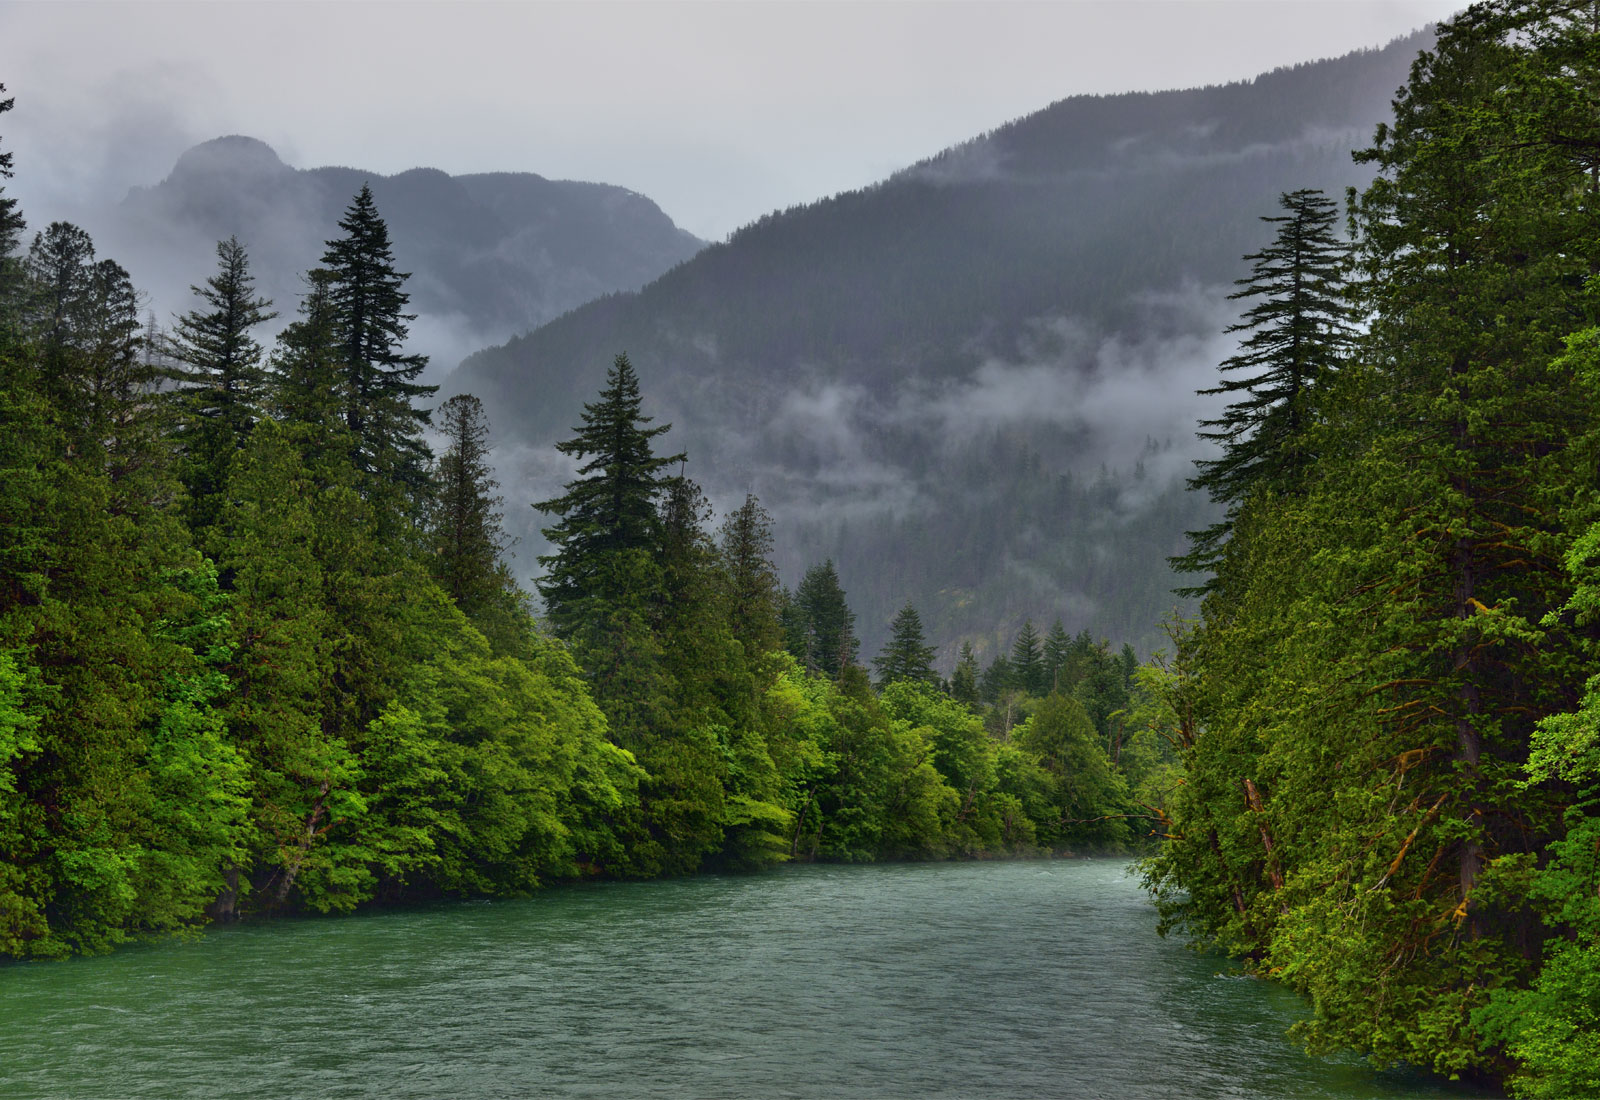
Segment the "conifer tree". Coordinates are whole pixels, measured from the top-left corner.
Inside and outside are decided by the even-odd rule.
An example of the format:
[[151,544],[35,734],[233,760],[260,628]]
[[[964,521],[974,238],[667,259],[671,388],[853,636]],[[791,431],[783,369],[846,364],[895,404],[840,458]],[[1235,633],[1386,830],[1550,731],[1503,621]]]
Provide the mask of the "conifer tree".
[[970,642],[963,642],[950,682],[950,694],[953,699],[970,707],[980,702],[978,681],[980,672],[975,653]]
[[41,353],[36,368],[44,395],[64,414],[73,402],[78,365],[72,352],[87,324],[85,315],[95,251],[90,234],[70,223],[57,221],[35,236],[25,261],[24,276],[28,287],[25,324],[37,341]]
[[[22,233],[26,225],[16,198],[4,194],[4,187],[0,185],[0,324],[7,323],[5,315],[16,296],[20,273],[13,265],[13,257],[20,244]],[[9,151],[0,151],[0,180],[11,179],[14,174],[14,154]],[[14,98],[0,98],[0,116],[14,107]],[[4,97],[5,85],[0,83],[0,97]]]
[[395,483],[418,495],[425,485],[428,450],[420,432],[429,422],[429,413],[414,403],[435,393],[438,388],[415,382],[426,366],[426,357],[402,351],[414,315],[405,312],[409,297],[402,288],[409,275],[396,270],[386,225],[379,215],[369,186],[364,185],[338,224],[345,236],[328,242],[322,260],[333,321],[345,376],[342,392],[345,420],[356,446],[354,461],[372,485]]
[[743,504],[728,515],[721,529],[721,552],[729,628],[744,647],[748,658],[780,648],[784,643],[784,632],[780,617],[785,601],[771,559],[773,548],[770,517],[754,495],[747,495]]
[[[559,636],[570,637],[596,608],[653,599],[658,581],[648,581],[644,574],[656,569],[662,538],[658,502],[671,479],[663,472],[686,459],[682,453],[657,458],[651,441],[669,430],[671,425],[646,426],[654,419],[643,414],[637,376],[625,353],[618,355],[608,373],[606,386],[596,402],[585,404],[576,436],[556,445],[560,452],[584,462],[561,496],[533,505],[557,521],[542,532],[555,546],[555,553],[539,558],[548,571],[539,584],[548,618]],[[643,579],[650,587],[637,589]]]
[[831,680],[839,680],[847,668],[853,667],[858,643],[853,631],[854,615],[848,605],[833,562],[828,558],[824,563],[811,567],[805,574],[795,596],[803,645],[802,661],[807,669]]
[[477,617],[501,597],[506,585],[499,558],[506,545],[501,526],[500,497],[493,495],[497,485],[488,462],[487,442],[488,428],[481,401],[469,394],[452,396],[439,408],[440,426],[449,445],[435,472],[436,489],[432,521],[433,569],[437,580],[470,620]]
[[1031,695],[1041,695],[1046,692],[1045,667],[1039,638],[1031,620],[1026,620],[1013,643],[1010,661],[1012,685]]
[[306,291],[301,300],[298,318],[285,327],[279,337],[268,367],[267,408],[272,416],[288,424],[305,425],[319,435],[345,435],[344,400],[345,381],[330,287],[331,274],[323,269],[314,269],[305,275]]
[[980,676],[979,683],[980,698],[987,703],[994,704],[1014,683],[1014,672],[1009,656],[1004,652],[999,652],[993,659]]
[[193,310],[179,318],[167,351],[176,364],[171,376],[177,387],[172,392],[179,418],[177,439],[185,454],[180,473],[189,494],[190,528],[201,529],[216,521],[216,496],[226,480],[228,465],[261,412],[266,394],[266,373],[262,364],[263,348],[250,334],[252,329],[277,316],[268,300],[256,297],[245,248],[234,236],[216,245],[218,271],[203,285],[189,288],[210,308]]
[[[39,390],[66,431],[72,451],[101,464],[116,482],[144,482],[146,474],[156,474],[161,463],[160,425],[151,396],[158,382],[156,365],[144,354],[139,297],[126,270],[111,259],[95,260],[95,246],[87,233],[71,223],[55,222],[34,238],[25,266],[28,304],[24,320],[38,346],[32,359]],[[126,491],[144,492],[130,485]]]
[[[1231,400],[1219,418],[1201,421],[1200,437],[1221,445],[1218,458],[1197,460],[1198,474],[1188,482],[1228,508],[1224,518],[1202,531],[1190,532],[1191,551],[1173,562],[1182,571],[1202,573],[1215,570],[1240,504],[1258,488],[1280,492],[1296,490],[1312,457],[1306,433],[1317,417],[1316,396],[1343,356],[1351,338],[1350,309],[1343,298],[1344,272],[1349,250],[1333,233],[1336,205],[1318,190],[1302,189],[1279,197],[1285,214],[1260,219],[1279,228],[1272,244],[1246,257],[1252,271],[1229,297],[1254,302],[1227,333],[1247,333],[1237,354],[1222,362],[1223,381],[1199,393],[1227,395]],[[1212,581],[1190,591],[1194,595],[1210,590]]]
[[907,682],[937,685],[938,677],[931,666],[935,651],[933,647],[926,645],[920,617],[909,600],[897,614],[891,625],[891,636],[883,651],[872,663],[878,674],[878,685],[880,689],[892,683]]
[[1042,653],[1046,690],[1055,692],[1061,688],[1062,671],[1068,660],[1071,649],[1071,640],[1065,631],[1061,621],[1058,617],[1053,623],[1044,641]]

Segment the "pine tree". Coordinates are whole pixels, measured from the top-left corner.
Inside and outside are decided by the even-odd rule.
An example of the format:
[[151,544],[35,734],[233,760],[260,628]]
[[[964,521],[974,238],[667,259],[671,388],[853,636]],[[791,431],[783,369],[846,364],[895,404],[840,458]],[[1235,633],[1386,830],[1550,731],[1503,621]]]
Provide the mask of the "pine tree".
[[831,680],[839,680],[847,669],[853,666],[858,643],[853,631],[854,615],[848,605],[832,560],[828,560],[807,570],[796,592],[794,602],[798,612],[804,646],[802,659],[806,668]]
[[1013,643],[1010,662],[1013,686],[1031,695],[1042,695],[1046,693],[1045,668],[1039,638],[1031,620],[1026,620]]
[[997,654],[979,677],[979,696],[985,703],[994,704],[1014,684],[1014,671],[1010,660],[1006,653],[1002,652]]
[[[625,354],[619,354],[608,372],[607,383],[597,402],[586,404],[575,437],[557,444],[559,452],[585,462],[562,496],[534,504],[535,508],[558,519],[542,532],[556,547],[555,553],[539,558],[548,571],[539,584],[550,622],[560,636],[569,637],[584,623],[592,620],[596,605],[615,605],[653,599],[654,589],[640,592],[634,588],[644,570],[656,568],[662,537],[658,502],[670,480],[663,471],[685,460],[683,453],[656,458],[651,441],[669,430],[671,425],[647,426],[653,418],[643,415],[637,376]],[[639,560],[625,567],[617,560],[623,556],[637,556]]]
[[891,625],[891,637],[884,650],[872,663],[878,674],[878,685],[880,689],[892,683],[909,682],[936,685],[939,678],[930,665],[935,653],[934,647],[926,645],[920,617],[912,604],[908,601],[897,614]]
[[275,418],[288,424],[304,425],[318,434],[344,436],[347,432],[344,418],[345,382],[330,286],[331,274],[323,269],[314,269],[305,275],[306,289],[299,307],[299,317],[282,331],[269,363],[267,410]]
[[970,707],[975,706],[979,701],[979,667],[971,642],[964,642],[959,653],[958,660],[950,681],[950,694],[953,699]]
[[753,495],[747,495],[743,504],[727,516],[721,530],[721,554],[724,573],[728,623],[734,636],[744,647],[748,658],[779,649],[784,643],[784,632],[780,617],[785,602],[771,558],[773,550],[771,518]]
[[77,403],[75,377],[80,367],[73,352],[87,326],[85,303],[90,293],[91,273],[95,252],[90,234],[70,223],[57,221],[35,236],[25,261],[24,274],[27,285],[25,324],[40,348],[36,368],[44,395],[64,414]]
[[432,520],[433,570],[438,582],[470,619],[476,618],[503,598],[505,581],[499,558],[507,543],[501,527],[500,497],[493,495],[497,485],[488,462],[487,446],[488,428],[481,401],[465,393],[448,399],[439,409],[440,426],[449,445],[435,472],[436,489]]
[[1069,636],[1065,631],[1061,621],[1058,617],[1053,623],[1043,643],[1043,663],[1047,691],[1059,691],[1061,687],[1062,672],[1069,658],[1072,644]]
[[117,481],[144,482],[146,474],[157,474],[165,447],[159,442],[160,422],[152,396],[158,381],[158,367],[144,355],[139,296],[126,270],[111,259],[95,260],[95,248],[88,234],[71,223],[55,222],[34,238],[24,269],[28,302],[24,322],[38,349],[31,357],[39,390],[66,431],[72,451],[100,464]]
[[379,215],[369,186],[364,185],[338,224],[345,236],[328,242],[322,261],[345,380],[342,390],[345,420],[356,446],[354,461],[372,485],[393,483],[419,495],[425,485],[429,454],[421,433],[431,417],[414,403],[430,396],[438,389],[415,381],[427,365],[426,357],[401,351],[415,315],[404,312],[410,298],[402,289],[408,274],[396,271],[386,225]]
[[[20,272],[13,266],[13,257],[20,244],[22,233],[26,225],[16,198],[4,194],[4,187],[0,185],[0,325],[9,324],[6,316],[15,298],[20,280]],[[14,155],[9,151],[0,151],[0,180],[11,179],[14,174]],[[0,98],[0,116],[14,107],[14,98]],[[5,85],[0,83],[0,97],[4,97]]]
[[268,300],[256,297],[245,248],[234,236],[217,244],[218,270],[204,285],[189,288],[209,309],[191,311],[180,318],[167,349],[176,366],[171,375],[177,386],[171,393],[178,411],[178,441],[185,452],[180,473],[189,494],[189,524],[194,530],[210,526],[217,514],[216,496],[226,480],[229,463],[261,412],[266,394],[266,373],[262,364],[263,349],[249,331],[277,316]]
[[[1240,504],[1255,490],[1295,491],[1313,458],[1306,433],[1317,417],[1317,392],[1333,372],[1351,340],[1350,308],[1343,298],[1344,272],[1349,250],[1333,233],[1336,205],[1317,190],[1299,190],[1279,197],[1285,214],[1260,219],[1279,228],[1272,244],[1248,257],[1252,270],[1229,299],[1254,301],[1228,333],[1247,333],[1237,354],[1222,362],[1223,381],[1199,393],[1225,395],[1232,399],[1219,418],[1201,421],[1200,437],[1223,447],[1219,458],[1197,460],[1198,473],[1188,484],[1228,507],[1223,519],[1202,531],[1190,532],[1191,551],[1173,562],[1182,572],[1205,573],[1216,569]],[[1215,581],[1208,581],[1189,594],[1209,592]]]

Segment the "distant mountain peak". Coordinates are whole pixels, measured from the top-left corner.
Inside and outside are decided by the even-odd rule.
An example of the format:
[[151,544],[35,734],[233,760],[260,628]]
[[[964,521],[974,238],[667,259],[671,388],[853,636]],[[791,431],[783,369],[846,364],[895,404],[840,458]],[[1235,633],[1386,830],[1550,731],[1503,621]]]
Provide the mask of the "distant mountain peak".
[[267,176],[293,171],[270,145],[258,139],[243,135],[226,135],[204,142],[185,151],[176,162],[169,179],[222,174],[237,174]]

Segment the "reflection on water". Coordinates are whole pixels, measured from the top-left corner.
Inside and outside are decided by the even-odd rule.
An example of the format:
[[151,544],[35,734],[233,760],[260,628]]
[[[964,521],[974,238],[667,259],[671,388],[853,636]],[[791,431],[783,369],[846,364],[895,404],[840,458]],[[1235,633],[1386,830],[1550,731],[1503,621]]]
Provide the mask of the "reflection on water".
[[294,1097],[450,1098],[595,1097],[879,1097],[1264,1098],[1468,1096],[1434,1080],[1306,1057],[1282,1035],[1299,1008],[1295,997],[1268,983],[1239,978],[1226,962],[1155,937],[1153,912],[1121,864],[1102,861],[790,868],[765,874],[555,889],[528,900],[448,904],[346,918],[271,922],[84,960],[0,968],[0,1096],[93,1098]]

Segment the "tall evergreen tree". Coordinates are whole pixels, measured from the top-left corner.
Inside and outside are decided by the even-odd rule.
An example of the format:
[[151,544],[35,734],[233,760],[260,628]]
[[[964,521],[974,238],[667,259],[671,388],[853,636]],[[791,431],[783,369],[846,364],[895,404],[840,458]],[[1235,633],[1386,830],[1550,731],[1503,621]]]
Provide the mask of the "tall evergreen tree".
[[992,704],[998,702],[1000,698],[1014,683],[1014,671],[1009,656],[1004,652],[999,652],[985,668],[979,679],[979,696],[984,702]]
[[[26,225],[17,198],[4,194],[4,187],[0,185],[0,323],[5,323],[5,313],[15,297],[21,274],[13,265],[13,257],[19,246]],[[14,153],[0,150],[0,180],[11,179],[14,174]],[[0,98],[0,116],[14,108],[14,98]],[[0,97],[4,97],[5,85],[0,83]]]
[[920,617],[909,600],[897,614],[891,624],[891,636],[882,653],[872,661],[878,675],[878,685],[880,689],[892,683],[909,682],[937,685],[938,677],[931,665],[936,649],[926,644]]
[[362,472],[377,483],[397,483],[417,495],[425,486],[429,453],[421,434],[431,415],[414,403],[435,393],[437,388],[415,382],[426,366],[426,357],[402,351],[414,315],[404,312],[410,298],[402,288],[409,275],[396,270],[386,225],[379,215],[369,186],[364,185],[338,224],[345,236],[329,241],[321,262],[326,271],[328,296],[346,378],[342,391],[346,424],[356,444],[354,460]]
[[1061,621],[1058,617],[1053,623],[1043,643],[1042,657],[1047,691],[1060,691],[1062,672],[1071,652],[1071,638],[1065,631]]
[[1010,662],[1013,685],[1031,695],[1043,695],[1047,689],[1044,660],[1039,637],[1031,621],[1027,619],[1013,642]]
[[27,286],[25,323],[39,345],[40,354],[36,369],[40,378],[42,391],[58,410],[70,415],[69,408],[80,401],[74,379],[80,369],[73,352],[88,324],[85,316],[95,250],[89,234],[71,223],[56,221],[34,237],[25,262],[24,275]]
[[[664,471],[686,459],[682,453],[657,458],[651,441],[669,430],[671,425],[646,426],[654,419],[643,414],[637,375],[625,354],[619,354],[608,372],[607,385],[596,402],[586,404],[575,437],[557,444],[559,452],[584,462],[561,496],[534,504],[535,508],[558,519],[542,533],[555,545],[555,553],[539,558],[548,571],[539,584],[550,622],[560,636],[567,637],[592,617],[594,605],[614,605],[653,597],[654,590],[634,591],[641,570],[655,569],[662,541],[659,501],[670,480]],[[625,555],[639,559],[629,566],[620,561]]]
[[[1222,446],[1218,458],[1197,460],[1198,474],[1188,482],[1228,508],[1224,518],[1202,531],[1190,532],[1191,551],[1174,562],[1184,572],[1204,573],[1215,570],[1240,503],[1259,488],[1279,492],[1295,490],[1312,458],[1306,432],[1316,418],[1316,392],[1332,373],[1351,340],[1350,308],[1344,298],[1344,272],[1350,249],[1334,235],[1336,205],[1319,191],[1307,189],[1281,195],[1279,204],[1287,213],[1261,219],[1279,228],[1272,244],[1246,257],[1252,270],[1230,297],[1254,302],[1227,333],[1247,333],[1237,354],[1222,362],[1223,381],[1199,393],[1225,395],[1231,399],[1219,418],[1201,421],[1200,437]],[[1208,591],[1211,580],[1192,591],[1192,595]]]
[[950,694],[955,701],[974,707],[980,700],[979,683],[980,672],[975,653],[970,642],[964,642],[959,653],[958,660],[950,680]]
[[299,317],[283,329],[269,363],[267,409],[272,416],[286,423],[306,425],[319,435],[344,435],[347,431],[344,416],[346,387],[330,286],[331,274],[323,269],[314,269],[305,275],[306,289],[299,307]]
[[488,426],[481,401],[470,394],[452,396],[439,408],[440,426],[449,445],[438,465],[432,528],[434,574],[446,592],[471,620],[497,601],[506,588],[499,556],[507,544],[501,527],[500,498],[493,493],[498,486],[489,467],[487,448]]
[[185,453],[179,470],[189,494],[189,523],[195,529],[211,526],[217,515],[216,495],[225,483],[229,463],[262,410],[266,394],[266,373],[262,363],[263,347],[251,336],[251,330],[277,316],[267,299],[256,297],[245,248],[234,236],[217,243],[218,271],[203,285],[189,288],[209,308],[193,310],[179,318],[167,350],[175,365],[172,374],[178,417],[178,440]]
[[780,648],[784,643],[784,632],[780,617],[784,601],[776,571],[771,562],[773,547],[770,517],[753,494],[747,496],[743,504],[728,515],[721,529],[721,554],[724,572],[728,622],[734,636],[744,646],[747,656],[753,657]]
[[794,603],[798,614],[800,639],[804,649],[797,656],[808,669],[832,680],[840,679],[845,670],[853,666],[858,643],[854,633],[854,615],[848,605],[833,562],[829,559],[807,570],[795,594]]

